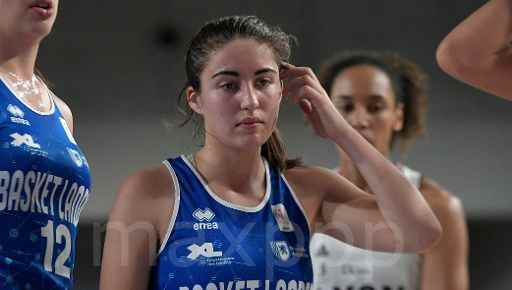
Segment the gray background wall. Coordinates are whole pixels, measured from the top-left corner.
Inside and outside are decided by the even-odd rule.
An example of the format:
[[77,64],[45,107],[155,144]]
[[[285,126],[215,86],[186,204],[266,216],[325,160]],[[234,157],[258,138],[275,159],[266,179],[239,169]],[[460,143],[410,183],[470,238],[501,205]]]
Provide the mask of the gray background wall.
[[[89,240],[93,222],[104,222],[114,199],[116,188],[125,176],[142,167],[155,164],[164,158],[191,151],[197,142],[191,137],[190,128],[177,129],[173,125],[177,117],[175,101],[184,79],[184,52],[191,36],[207,19],[234,14],[255,14],[297,36],[301,44],[294,52],[294,63],[317,68],[323,59],[342,49],[378,49],[395,50],[419,63],[431,75],[430,106],[428,117],[428,133],[407,155],[406,162],[436,180],[462,199],[470,222],[472,240],[481,242],[472,245],[472,283],[487,287],[510,284],[511,262],[500,260],[501,271],[493,271],[492,263],[480,257],[493,257],[489,252],[489,246],[496,250],[501,248],[479,237],[495,235],[499,246],[512,239],[503,232],[512,219],[512,197],[509,190],[512,155],[508,149],[511,142],[512,104],[473,89],[450,78],[441,72],[434,61],[435,49],[445,34],[467,15],[485,2],[481,0],[381,1],[360,0],[356,1],[198,1],[61,1],[60,14],[53,32],[43,45],[40,55],[40,67],[55,85],[55,92],[72,107],[75,117],[76,136],[87,155],[93,171],[94,191],[83,216],[80,258],[80,264],[76,270],[79,289],[95,289],[97,269],[92,262],[92,240]],[[308,163],[335,167],[335,151],[332,144],[314,137],[309,129],[305,128],[299,110],[291,105],[284,105],[279,123],[292,155],[303,156]],[[171,33],[161,27],[172,27]],[[483,265],[488,270],[478,270]]]

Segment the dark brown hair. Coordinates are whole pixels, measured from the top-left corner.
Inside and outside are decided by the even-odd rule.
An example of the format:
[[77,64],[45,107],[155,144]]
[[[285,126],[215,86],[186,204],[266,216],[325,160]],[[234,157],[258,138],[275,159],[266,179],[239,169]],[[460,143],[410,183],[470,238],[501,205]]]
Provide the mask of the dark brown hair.
[[[186,87],[190,87],[199,92],[201,87],[200,80],[200,75],[208,62],[212,54],[220,49],[230,42],[236,39],[252,39],[269,46],[273,51],[278,64],[288,61],[291,53],[291,46],[295,40],[294,37],[284,32],[278,27],[274,27],[270,26],[260,19],[255,16],[231,16],[217,19],[206,23],[193,38],[190,43],[186,56],[186,61],[185,65],[187,80],[178,100],[179,104],[180,110],[185,116],[182,126],[191,121],[195,123],[195,135],[202,133],[202,122],[199,117],[189,106],[185,96]],[[287,158],[286,150],[280,136],[277,127],[270,137],[261,148],[261,153],[263,157],[267,159],[270,164],[280,170],[291,168],[300,164],[300,159],[295,159],[291,160]]]
[[345,52],[338,55],[329,60],[322,65],[320,70],[319,79],[326,90],[330,93],[335,78],[343,71],[348,68],[360,65],[368,65],[373,66],[387,74],[391,81],[397,102],[402,103],[404,107],[404,123],[401,131],[393,133],[392,144],[399,138],[403,152],[416,138],[425,132],[425,115],[427,107],[427,76],[419,66],[411,61],[393,52],[357,51],[354,52]]

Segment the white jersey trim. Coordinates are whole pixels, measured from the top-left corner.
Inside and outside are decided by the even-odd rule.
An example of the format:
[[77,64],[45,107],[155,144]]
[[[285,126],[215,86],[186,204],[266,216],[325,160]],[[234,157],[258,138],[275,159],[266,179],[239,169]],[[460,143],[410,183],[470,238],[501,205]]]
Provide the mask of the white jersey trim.
[[2,82],[8,89],[15,98],[19,101],[26,107],[33,112],[37,114],[45,116],[52,115],[55,111],[55,107],[56,105],[52,96],[50,89],[45,85],[46,90],[51,103],[51,107],[49,111],[45,112],[39,111],[35,109],[27,103],[23,99],[19,97],[15,91],[7,81],[1,76],[0,75],[0,79]]
[[180,201],[180,188],[178,179],[175,172],[170,163],[166,160],[162,162],[167,168],[168,169],[173,181],[174,185],[175,192],[174,203],[173,211],[171,216],[166,234],[164,239],[163,240],[158,252],[158,256],[164,250],[170,237],[172,231],[174,227],[177,217],[179,209]]
[[309,231],[309,235],[310,241],[313,234],[311,230],[311,227],[310,222],[306,213],[306,212],[296,194],[284,175],[284,174],[281,173],[281,176],[286,185],[290,192],[296,204],[300,209],[307,223],[308,231]]
[[250,212],[254,213],[259,211],[265,207],[268,202],[270,198],[271,188],[271,182],[269,166],[267,160],[263,159],[264,163],[266,180],[266,190],[265,195],[262,201],[258,205],[253,207],[245,206],[240,205],[229,202],[223,199],[216,194],[211,189],[203,179],[201,175],[197,172],[195,168],[190,162],[186,156],[182,155],[180,157],[186,164],[197,178],[207,193],[216,201],[222,205],[226,207],[245,212]]

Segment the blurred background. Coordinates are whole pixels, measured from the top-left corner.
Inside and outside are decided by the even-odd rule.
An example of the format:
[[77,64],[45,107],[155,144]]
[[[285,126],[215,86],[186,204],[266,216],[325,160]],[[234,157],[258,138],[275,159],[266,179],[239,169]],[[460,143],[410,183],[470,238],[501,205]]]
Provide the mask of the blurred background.
[[[94,185],[92,195],[80,222],[77,267],[75,271],[76,289],[97,289],[102,242],[100,238],[118,186],[128,174],[142,167],[156,164],[163,159],[196,150],[199,140],[193,139],[190,127],[177,128],[176,100],[184,82],[184,57],[188,41],[204,22],[216,17],[237,14],[254,14],[298,37],[299,44],[292,54],[295,64],[311,66],[316,69],[325,58],[344,49],[367,49],[396,51],[420,64],[431,77],[427,133],[404,157],[394,153],[397,159],[433,178],[460,198],[465,206],[470,232],[470,269],[472,289],[508,289],[512,283],[512,201],[511,191],[512,154],[509,149],[512,142],[512,104],[464,85],[442,73],[435,63],[435,50],[440,41],[456,24],[486,1],[478,0],[310,1],[237,1],[233,0],[197,1],[154,1],[61,1],[60,14],[53,32],[43,44],[39,66],[54,85],[54,90],[74,111],[76,136],[87,156],[92,169]],[[305,127],[300,110],[290,105],[283,105],[279,125],[292,156],[302,156],[307,163],[332,167],[336,165],[336,152],[332,144],[313,136],[310,128]]]

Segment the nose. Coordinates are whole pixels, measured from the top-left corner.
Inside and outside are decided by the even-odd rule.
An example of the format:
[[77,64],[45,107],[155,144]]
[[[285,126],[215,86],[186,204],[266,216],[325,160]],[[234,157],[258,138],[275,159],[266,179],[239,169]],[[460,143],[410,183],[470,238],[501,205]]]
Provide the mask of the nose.
[[356,106],[352,112],[347,116],[347,120],[351,126],[358,130],[365,129],[369,127],[370,122],[370,118],[369,114],[366,110],[366,109],[359,107]]
[[245,88],[240,91],[241,95],[241,109],[244,110],[253,110],[260,106],[259,102],[258,95],[254,88],[249,84],[248,84],[244,86]]

